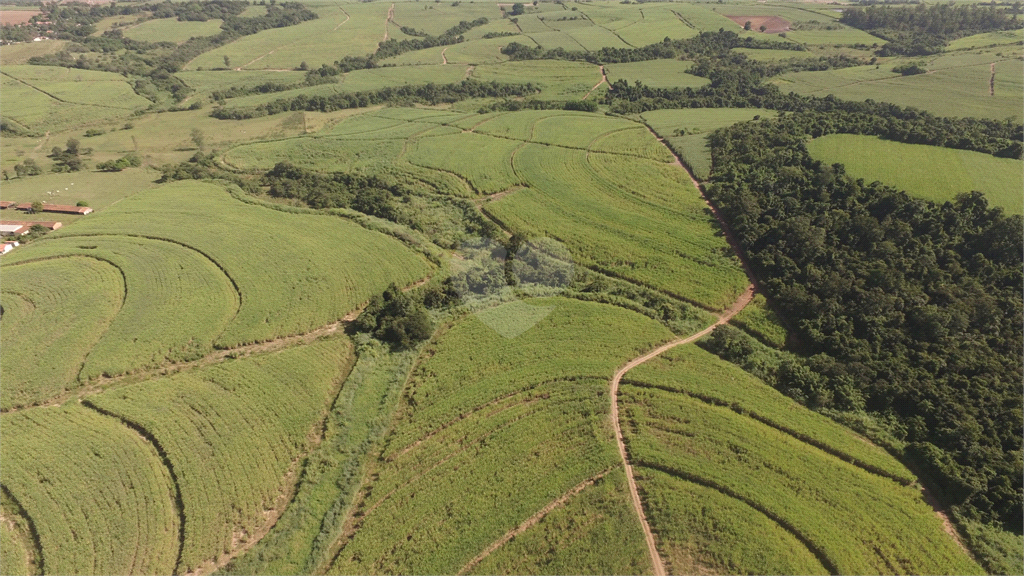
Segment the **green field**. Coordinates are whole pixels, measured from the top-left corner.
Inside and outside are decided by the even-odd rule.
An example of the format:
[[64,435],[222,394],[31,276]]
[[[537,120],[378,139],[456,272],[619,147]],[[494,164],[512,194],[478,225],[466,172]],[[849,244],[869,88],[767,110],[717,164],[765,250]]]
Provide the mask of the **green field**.
[[631,85],[636,81],[641,81],[644,85],[656,88],[698,88],[708,83],[708,79],[686,73],[692,67],[692,62],[666,59],[641,62],[614,64],[605,67],[609,82],[613,83],[621,79]]
[[3,310],[0,334],[4,342],[4,352],[0,357],[4,391],[0,403],[3,409],[41,402],[78,386],[77,378],[90,351],[105,333],[118,314],[126,295],[124,278],[116,267],[102,260],[79,256],[10,265],[5,257],[3,269],[3,284],[0,300]]
[[[204,255],[179,244],[139,237],[117,236],[63,237],[34,243],[8,256],[4,264],[46,259],[48,264],[79,261],[75,256],[95,259],[113,265],[124,279],[124,301],[101,337],[91,348],[78,376],[84,381],[101,376],[115,376],[142,369],[152,369],[167,363],[197,360],[212,351],[214,339],[220,335],[239,310],[239,296],[227,275]],[[67,276],[73,276],[77,267],[71,264],[66,274],[53,274],[53,289],[67,283]],[[17,332],[11,341],[17,342]]]
[[746,279],[737,260],[724,255],[725,241],[715,235],[716,225],[699,194],[683,171],[671,165],[617,155],[594,153],[527,143],[513,158],[513,167],[525,180],[528,187],[485,205],[483,209],[512,231],[555,238],[567,245],[578,263],[606,274],[642,284],[711,309],[721,309],[733,302],[746,286]]
[[[329,64],[345,56],[362,56],[374,52],[384,36],[386,18],[389,5],[384,3],[347,3],[343,5],[333,3],[329,5],[310,5],[320,18],[291,26],[266,30],[240,38],[228,44],[202,54],[186,65],[185,70],[208,70],[218,68],[237,68],[252,70],[296,69],[305,61],[310,68],[318,68],[323,64]],[[225,66],[224,57],[228,58],[229,64]]]
[[4,463],[3,485],[24,509],[35,528],[46,574],[169,574],[173,570],[178,552],[179,522],[172,479],[153,446],[145,439],[116,420],[74,404],[61,407],[42,407],[0,417],[0,426],[4,439],[1,455]]
[[[152,187],[159,174],[155,171],[142,168],[130,168],[121,172],[113,173],[89,172],[67,173],[52,173],[24,178],[15,178],[3,184],[3,199],[18,202],[44,202],[74,204],[83,201],[95,210],[99,210],[135,192]],[[81,217],[73,215],[61,214],[48,216],[62,221],[65,225]],[[16,217],[4,212],[5,219]],[[14,158],[11,163],[22,159]],[[46,219],[41,217],[32,217],[41,220]],[[7,166],[8,172],[14,172]]]
[[41,132],[45,130],[65,130],[72,127],[128,117],[135,111],[147,108],[152,102],[135,93],[130,85],[123,76],[108,72],[37,66],[5,66],[0,74],[0,84],[5,94],[5,103],[4,117],[32,130]]
[[313,427],[321,421],[331,397],[336,393],[351,353],[347,339],[337,337],[267,355],[236,360],[160,379],[117,388],[88,399],[88,404],[145,430],[161,446],[175,475],[184,507],[184,543],[176,573],[190,572],[236,548],[238,535],[252,534],[266,522],[265,511],[280,506],[279,496],[295,482],[293,463],[307,448]]
[[[637,468],[651,524],[674,573],[694,568],[687,559],[710,570],[737,573],[983,573],[959,548],[915,487],[894,482],[889,475],[909,481],[915,477],[883,450],[866,443],[847,430],[803,408],[737,368],[695,347],[682,347],[628,374],[621,393],[630,457]],[[761,554],[746,545],[758,525],[766,526],[765,538],[757,540]],[[710,516],[702,513],[709,493],[716,503]]]
[[[583,481],[619,466],[609,420],[608,379],[618,364],[672,336],[665,328],[647,318],[611,306],[560,299],[544,299],[510,303],[467,317],[452,326],[427,347],[406,389],[383,453],[369,474],[373,481],[362,493],[354,535],[344,543],[330,573],[455,573],[505,533]],[[568,573],[579,573],[587,567],[644,571],[647,567],[636,518],[621,514],[622,501],[607,503],[607,514],[616,514],[632,528],[611,530],[608,524],[594,526],[589,537],[558,555],[558,565]],[[527,558],[498,554],[491,564],[478,565],[480,572],[510,562],[526,569],[547,552],[532,550]],[[540,320],[516,337],[506,338],[493,328],[531,318]],[[601,550],[587,547],[613,541],[631,556],[612,560]],[[599,506],[607,484],[616,485],[612,475],[594,497],[578,503],[585,508]],[[613,487],[607,499],[622,493]],[[544,533],[529,537],[545,539]]]
[[755,108],[741,109],[720,108],[711,109],[657,110],[643,113],[641,117],[659,136],[663,138],[691,171],[696,179],[703,181],[709,178],[712,169],[711,152],[707,142],[707,135],[717,129],[739,122],[752,120],[758,117],[770,118],[776,115],[775,111]]
[[1020,160],[997,158],[987,154],[941,147],[893,142],[869,136],[837,134],[815,139],[808,143],[808,150],[813,157],[829,164],[843,163],[851,176],[870,182],[878,180],[886,184],[906,191],[912,195],[940,203],[951,200],[959,193],[974,191],[984,192],[990,205],[1002,207],[1009,214],[1024,214],[1024,164]]
[[[291,214],[237,201],[219,185],[182,181],[141,192],[57,234],[64,236],[103,235],[138,235],[180,243],[201,253],[217,264],[232,281],[242,298],[239,310],[214,345],[228,347],[272,339],[276,337],[307,332],[337,320],[392,282],[405,285],[425,276],[430,269],[426,261],[395,240],[364,229],[350,221],[326,215]],[[249,257],[254,246],[264,254],[259,259]]]
[[[539,99],[560,100],[581,99],[589,93],[602,79],[599,67],[585,62],[571,62],[547,60],[506,62],[497,64],[480,64],[472,71],[472,77],[482,81],[494,81],[512,83],[520,83],[533,82],[541,87],[541,92],[534,97]],[[599,97],[606,87],[602,86],[592,94],[591,98]],[[571,49],[579,50],[578,46]]]
[[[878,66],[863,66],[818,72],[798,72],[785,74],[773,80],[782,91],[804,95],[823,96],[830,94],[849,100],[862,100],[869,99],[920,108],[941,116],[990,118],[1001,120],[1010,117],[1020,122],[1024,108],[1024,75],[1019,61],[997,54],[1004,49],[995,48],[979,53],[959,52],[930,57],[924,64],[929,73],[909,76],[902,76],[891,71],[901,61],[892,59]],[[993,64],[995,76],[994,94],[989,92]]]
[[166,18],[150,20],[138,25],[124,28],[124,36],[134,40],[154,42],[168,42],[181,43],[193,37],[213,36],[219,34],[222,21],[218,19],[213,19],[202,22],[185,22],[174,19]]

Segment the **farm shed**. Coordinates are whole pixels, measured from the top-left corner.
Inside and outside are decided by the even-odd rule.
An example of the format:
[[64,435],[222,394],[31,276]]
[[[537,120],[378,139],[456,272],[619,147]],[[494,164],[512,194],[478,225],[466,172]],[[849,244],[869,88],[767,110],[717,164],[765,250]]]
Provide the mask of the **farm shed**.
[[5,254],[10,251],[19,246],[19,242],[15,241],[7,241],[3,243],[1,248],[0,246],[0,255]]
[[11,201],[0,201],[0,209],[5,209],[7,208],[15,205],[15,202]]
[[[84,207],[69,205],[50,204],[45,202],[42,204],[43,208],[42,212],[51,212],[86,215],[90,213],[94,210],[89,207]],[[32,210],[32,203],[22,203],[15,206],[15,209],[27,211]]]
[[[63,223],[54,221],[38,221],[2,220],[0,223],[0,231],[4,235],[21,235],[27,233],[30,228],[35,225],[40,225],[51,230],[55,230],[61,228]],[[18,231],[24,227],[24,231]]]
[[0,235],[7,236],[20,236],[28,233],[30,227],[22,224],[3,222],[5,223],[0,223]]

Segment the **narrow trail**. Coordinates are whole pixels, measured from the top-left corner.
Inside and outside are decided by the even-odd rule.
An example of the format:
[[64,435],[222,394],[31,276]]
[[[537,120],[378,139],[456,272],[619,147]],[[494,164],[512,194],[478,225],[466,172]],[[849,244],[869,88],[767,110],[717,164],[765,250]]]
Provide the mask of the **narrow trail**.
[[346,16],[345,20],[340,23],[332,29],[332,32],[338,30],[339,28],[350,20],[350,15],[343,9],[339,3],[338,7],[341,12]]
[[990,64],[990,75],[989,88],[990,96],[994,96],[995,76],[995,64],[994,62]]
[[584,96],[582,100],[586,100],[591,94],[596,89],[603,84],[607,83],[607,78],[604,65],[600,66],[600,70],[602,78],[601,81],[594,85],[588,93]]
[[482,552],[459,570],[458,575],[466,574],[488,556],[500,547],[537,523],[552,511],[566,503],[569,499],[607,474],[611,470],[606,470],[580,483],[555,500],[549,503],[536,513],[490,545]]
[[679,156],[667,145],[664,138],[660,137],[649,125],[644,124],[648,131],[667,149],[674,159],[673,163],[683,169],[719,223],[728,244],[739,259],[748,279],[755,288],[759,290],[760,288],[751,268],[739,243],[717,208],[707,197],[701,184],[681,160]]
[[394,16],[394,9],[395,5],[392,3],[388,11],[384,26],[385,30],[383,38],[382,43],[388,40],[389,36],[388,26],[391,21],[392,23]]
[[448,63],[447,58],[446,60],[445,52],[447,51],[448,47],[446,47],[442,50],[441,55],[443,60],[442,65],[447,65]]
[[626,474],[632,505],[640,521],[652,562],[654,576],[666,576],[664,564],[657,550],[653,534],[645,515],[626,448],[619,420],[618,391],[621,379],[630,370],[675,347],[693,342],[710,333],[718,326],[726,323],[749,303],[753,296],[754,286],[750,285],[734,304],[720,316],[716,322],[695,334],[671,341],[629,362],[616,373],[610,382],[611,408],[611,417],[618,449]]
[[42,139],[38,145],[33,148],[33,153],[39,150],[49,141],[50,131],[46,131]]

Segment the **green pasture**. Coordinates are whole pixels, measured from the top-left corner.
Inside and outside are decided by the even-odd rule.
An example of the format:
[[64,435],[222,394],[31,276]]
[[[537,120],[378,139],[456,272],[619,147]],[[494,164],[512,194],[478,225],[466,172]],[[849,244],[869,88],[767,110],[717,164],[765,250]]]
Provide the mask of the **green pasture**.
[[[297,478],[289,474],[294,462],[308,447],[310,435],[323,418],[326,409],[337,390],[351,349],[346,338],[335,337],[278,352],[222,363],[163,378],[116,388],[89,398],[88,404],[145,430],[161,446],[175,474],[184,507],[184,543],[175,573],[191,572],[237,547],[236,534],[252,534],[266,523],[265,511],[282,505],[281,494],[286,493]],[[124,475],[114,472],[113,479]]]
[[[362,56],[374,52],[384,37],[386,17],[390,3],[347,3],[342,4],[316,5],[309,7],[319,15],[318,19],[287,27],[264,30],[252,35],[244,36],[228,44],[202,54],[187,64],[185,70],[208,70],[218,68],[239,68],[248,70],[269,69],[294,70],[304,61],[310,68],[318,68],[323,64],[330,64],[345,56]],[[225,66],[224,57],[228,58],[229,65]]]
[[455,6],[450,3],[395,2],[394,15],[395,30],[402,26],[411,27],[431,35],[438,36],[463,21],[471,21],[484,17],[493,22],[501,20],[501,12],[496,4],[485,2],[461,2]]
[[395,240],[333,215],[293,214],[241,202],[217,185],[184,180],[142,192],[56,233],[61,236],[132,234],[176,242],[200,252],[218,265],[236,286],[242,300],[239,310],[214,345],[228,347],[309,331],[335,321],[390,284],[406,285],[426,275],[431,269],[425,260]]
[[430,168],[453,172],[466,180],[477,193],[484,194],[494,194],[522,183],[515,173],[512,164],[512,156],[523,143],[515,140],[496,138],[474,133],[457,133],[437,137],[421,138],[410,143],[405,159],[414,164]]
[[951,200],[959,193],[974,191],[984,192],[991,206],[998,206],[1011,214],[1024,214],[1024,163],[1019,160],[995,157],[987,154],[941,147],[893,142],[870,136],[835,134],[808,141],[807,148],[812,156],[828,164],[841,163],[852,177],[861,178],[868,182],[877,180],[894,187],[905,190],[912,195],[940,203]]
[[708,83],[708,79],[692,75],[687,73],[693,62],[668,59],[616,64],[611,64],[604,67],[609,82],[613,83],[621,79],[632,85],[638,80],[646,86],[657,88],[698,88]]
[[65,49],[69,41],[63,40],[46,40],[48,41],[32,42],[6,45],[3,47],[2,62],[4,67],[10,66],[27,64],[29,59],[36,56],[43,56],[56,53]]
[[4,439],[0,452],[4,464],[3,485],[31,518],[42,554],[43,569],[49,574],[129,574],[172,573],[178,552],[179,519],[175,505],[172,479],[152,444],[120,422],[73,403],[61,407],[49,406],[0,416],[0,430]]
[[804,59],[805,58],[815,58],[820,55],[816,51],[808,50],[798,51],[792,50],[768,49],[734,48],[732,52],[744,54],[752,60],[763,61],[773,61],[786,60],[794,58]]
[[[213,351],[213,342],[223,331],[238,311],[239,297],[227,276],[203,254],[176,243],[139,237],[121,236],[73,236],[35,242],[7,256],[5,264],[44,259],[48,262],[69,264],[69,271],[55,276],[64,282],[78,270],[74,263],[83,258],[91,258],[115,266],[124,280],[125,292],[123,304],[100,338],[91,348],[78,376],[83,381],[102,376],[115,376],[139,370],[156,368],[167,363],[197,360]],[[39,346],[26,347],[38,353]]]
[[566,244],[579,264],[611,276],[626,279],[712,309],[724,309],[744,290],[746,279],[737,261],[729,255],[724,241],[717,233],[717,225],[684,171],[672,165],[618,155],[586,152],[531,143],[524,146],[514,157],[513,166],[529,187],[485,205],[484,209],[511,231],[554,238]]
[[317,572],[330,561],[329,548],[346,521],[345,513],[362,480],[362,474],[369,461],[368,456],[377,452],[418,352],[419,348],[391,353],[383,345],[361,347],[355,366],[345,379],[342,389],[332,406],[325,425],[323,441],[309,452],[301,481],[293,498],[270,532],[251,549],[224,568],[224,573],[244,575],[257,574],[300,574]]
[[106,332],[121,308],[126,295],[124,278],[116,267],[100,259],[79,256],[12,264],[10,259],[30,250],[31,246],[22,246],[4,257],[2,269],[3,281],[0,303],[3,308],[3,319],[0,323],[0,336],[4,343],[4,351],[0,358],[0,369],[3,373],[3,393],[0,397],[0,405],[3,409],[39,403],[79,386],[78,375],[90,351]]
[[[130,168],[121,172],[111,173],[88,171],[73,173],[45,173],[41,175],[22,178],[14,178],[3,183],[3,200],[21,202],[43,202],[67,204],[76,204],[82,200],[95,210],[99,210],[123,198],[141,190],[152,188],[159,175],[156,171],[145,168]],[[30,217],[41,220],[51,218],[62,221],[65,225],[82,217],[65,214],[44,213]],[[5,219],[14,219],[23,218],[6,211],[2,213]],[[11,160],[12,164],[22,160],[19,156]],[[5,165],[8,172],[13,174],[13,168]],[[36,160],[44,165],[44,159]]]
[[133,40],[155,42],[168,42],[181,43],[193,37],[200,37],[213,36],[221,33],[222,19],[213,19],[202,22],[180,21],[175,18],[164,18],[146,21],[138,25],[124,28],[124,36]]
[[59,130],[130,116],[134,111],[147,108],[151,102],[135,93],[124,77],[113,73],[52,67],[21,65],[4,66],[0,74],[0,87],[4,94],[4,117],[34,131]]
[[947,45],[947,51],[954,51],[988,47],[991,46],[1002,46],[1006,48],[1010,48],[1014,45],[1019,46],[1024,40],[1024,34],[1019,30],[1005,30],[1007,31],[988,32],[965,37],[954,40]]
[[710,175],[712,167],[710,147],[707,142],[707,134],[717,129],[739,122],[752,120],[756,117],[774,117],[777,113],[769,110],[749,108],[739,109],[722,108],[712,109],[657,110],[643,113],[641,117],[660,137],[664,138],[668,144],[692,172],[697,180],[706,180]]
[[[547,60],[506,62],[497,64],[480,64],[472,71],[472,77],[482,81],[494,81],[512,83],[523,83],[532,82],[540,86],[541,91],[535,98],[551,100],[583,99],[602,79],[599,67],[590,63]],[[600,91],[595,91],[591,98],[601,96]]]
[[[891,60],[878,66],[865,66],[817,72],[800,72],[785,74],[773,80],[785,93],[791,91],[803,95],[824,96],[830,94],[848,100],[862,100],[869,99],[920,108],[941,116],[1002,119],[1011,118],[1020,121],[1024,107],[1024,73],[1019,62],[994,53],[995,48],[983,53],[955,53],[932,57],[924,63],[929,73],[909,76],[902,76],[891,71],[901,60]],[[989,91],[993,64],[995,75],[994,94]]]
[[[456,573],[502,535],[580,483],[620,466],[609,420],[608,380],[618,364],[672,336],[661,324],[620,308],[557,298],[512,302],[461,319],[428,344],[405,390],[382,456],[370,472],[371,484],[363,488],[354,533],[343,542],[330,573]],[[588,488],[568,502],[587,508],[609,498],[607,513],[619,515],[626,524],[611,532],[606,524],[581,531],[596,540],[591,548],[585,540],[557,554],[559,565],[568,573],[582,573],[589,567],[647,569],[635,517],[621,511],[626,502],[610,476],[611,494],[605,484]],[[526,568],[549,553],[532,549],[528,557],[495,556]],[[624,543],[614,554],[599,545],[602,541]],[[513,325],[523,331],[501,334],[494,328]],[[559,538],[559,534],[533,534],[530,538]]]
[[175,73],[177,77],[201,94],[207,94],[219,90],[225,90],[235,87],[242,88],[251,87],[267,83],[289,85],[303,82],[305,78],[305,72],[300,71],[258,70],[210,70],[200,71],[191,70]]

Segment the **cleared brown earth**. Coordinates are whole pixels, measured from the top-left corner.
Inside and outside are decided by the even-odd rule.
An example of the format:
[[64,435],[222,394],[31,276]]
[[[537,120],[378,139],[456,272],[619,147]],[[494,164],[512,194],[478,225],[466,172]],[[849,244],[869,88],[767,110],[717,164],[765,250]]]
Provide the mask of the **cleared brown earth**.
[[31,17],[39,14],[39,10],[4,10],[0,12],[0,25],[14,25],[27,23]]
[[771,34],[788,31],[790,28],[790,22],[778,16],[725,16],[743,28],[746,22],[751,22],[751,30],[755,31],[760,30],[761,26],[765,26],[764,32]]

